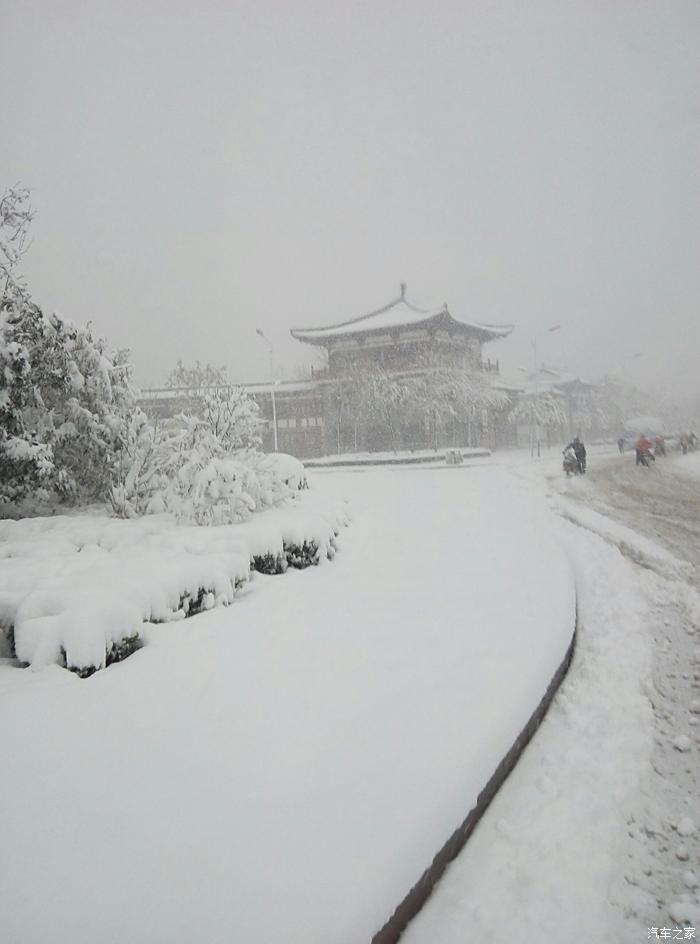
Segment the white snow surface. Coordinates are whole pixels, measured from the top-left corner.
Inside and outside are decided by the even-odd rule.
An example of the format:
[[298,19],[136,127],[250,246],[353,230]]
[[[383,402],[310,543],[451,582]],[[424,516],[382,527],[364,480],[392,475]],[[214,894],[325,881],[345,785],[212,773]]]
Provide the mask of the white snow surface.
[[[192,941],[319,944],[367,941],[378,930],[464,817],[539,701],[571,642],[576,614],[573,575],[543,499],[502,469],[451,470],[387,469],[316,473],[315,501],[351,498],[354,523],[340,535],[334,564],[278,576],[257,576],[231,607],[145,629],[147,645],[128,659],[84,680],[54,666],[35,673],[0,663],[3,834],[0,846],[0,903],[4,940],[29,944],[48,941],[188,944]],[[66,535],[48,533],[45,540],[67,541]]]

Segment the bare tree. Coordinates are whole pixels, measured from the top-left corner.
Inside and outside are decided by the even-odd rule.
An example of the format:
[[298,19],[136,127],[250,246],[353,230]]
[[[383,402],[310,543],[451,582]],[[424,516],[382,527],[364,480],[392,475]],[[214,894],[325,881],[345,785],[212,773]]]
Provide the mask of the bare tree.
[[231,385],[226,366],[215,367],[208,363],[203,366],[198,359],[194,366],[187,366],[179,359],[176,367],[169,372],[165,386],[181,390],[189,397],[200,399],[210,390]]

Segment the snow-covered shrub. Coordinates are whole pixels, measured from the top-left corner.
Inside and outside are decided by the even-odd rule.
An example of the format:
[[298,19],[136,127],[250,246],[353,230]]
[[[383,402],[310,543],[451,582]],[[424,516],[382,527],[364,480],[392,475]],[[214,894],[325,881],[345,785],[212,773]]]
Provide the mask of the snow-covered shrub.
[[289,543],[285,543],[285,554],[288,565],[296,569],[304,569],[320,562],[320,550],[316,543],[312,540],[308,541],[304,540],[301,544]]
[[160,485],[159,497],[162,501],[165,509],[180,520],[206,525],[223,524],[245,520],[258,506],[260,491],[258,478],[251,463],[245,461],[247,453],[230,454],[208,425],[192,415],[180,415],[182,427],[178,432],[163,440],[159,447]]
[[[112,643],[105,656],[104,667],[123,661],[143,646],[143,642],[139,634],[135,633],[124,637]],[[88,678],[102,667],[98,665],[70,666],[70,670],[82,678]],[[66,649],[61,648],[61,664],[68,669]]]
[[298,458],[282,453],[270,453],[263,455],[258,466],[260,473],[269,475],[273,490],[284,486],[285,490],[296,492],[306,490],[309,486],[304,465]]
[[203,398],[202,411],[202,422],[227,451],[237,451],[258,448],[261,444],[260,432],[262,424],[257,403],[238,385],[217,388],[205,394]]
[[161,441],[160,432],[141,409],[137,408],[122,418],[118,435],[119,446],[113,470],[109,498],[112,508],[117,515],[124,518],[138,516],[146,511],[161,481],[158,458],[158,452]]
[[285,553],[274,553],[269,551],[253,556],[251,560],[253,569],[260,573],[271,575],[276,575],[284,573],[288,567],[288,561]]
[[[102,520],[93,534],[93,522],[57,518],[40,520],[48,534],[39,532],[34,541],[14,544],[12,557],[0,561],[0,597],[9,597],[17,658],[37,669],[52,664],[60,664],[84,677],[131,654],[140,646],[145,622],[160,623],[183,619],[204,609],[231,604],[237,591],[249,578],[249,556],[247,548],[230,531],[208,542],[191,535],[191,528],[176,528],[172,519],[161,519],[153,532],[141,526],[141,521],[118,522],[127,528],[119,535],[111,533]],[[59,525],[59,533],[52,542],[50,532]],[[100,543],[82,544],[88,538],[97,538]],[[44,557],[48,545],[56,552]]]
[[[147,510],[168,511],[181,520],[198,524],[217,525],[244,521],[257,511],[280,504],[308,486],[303,465],[291,456],[263,454],[241,444],[254,442],[258,422],[256,405],[239,390],[229,389],[225,398],[222,391],[205,400],[204,418],[190,414],[181,414],[178,418],[180,429],[156,444],[154,462],[158,473],[150,480],[158,486],[152,488]],[[260,562],[262,566],[271,567],[271,562]]]
[[289,566],[302,568],[321,563],[335,554],[335,529],[348,519],[346,509],[305,491],[290,503],[264,510],[243,523],[209,527],[177,523],[172,515],[153,515],[127,520],[91,513],[0,521],[0,628],[5,638],[3,652],[37,669],[56,663],[84,676],[128,656],[139,647],[145,623],[164,623],[183,619],[210,608],[229,604],[249,579],[251,569],[274,574],[284,573]]
[[180,518],[201,525],[219,525],[245,520],[257,509],[258,481],[254,470],[241,461],[220,457],[206,459],[195,453],[186,461],[165,489],[166,509]]

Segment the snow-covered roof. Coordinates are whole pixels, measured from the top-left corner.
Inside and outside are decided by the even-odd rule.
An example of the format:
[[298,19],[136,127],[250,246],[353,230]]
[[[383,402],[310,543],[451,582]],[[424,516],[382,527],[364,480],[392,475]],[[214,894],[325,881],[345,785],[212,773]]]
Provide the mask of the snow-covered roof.
[[395,328],[425,326],[443,326],[449,329],[463,331],[476,336],[483,342],[507,336],[513,329],[514,325],[496,325],[458,320],[451,315],[446,304],[442,308],[432,309],[423,309],[409,302],[405,296],[405,286],[402,285],[400,296],[381,308],[364,315],[326,327],[291,329],[292,337],[306,343],[325,345],[333,341],[368,333],[389,331]]
[[[234,383],[223,387],[231,386],[240,387],[247,393],[252,395],[265,393],[269,394],[274,387],[275,394],[295,393],[306,391],[314,391],[318,389],[319,381],[309,380],[298,380],[300,381],[252,382]],[[140,391],[139,400],[164,400],[175,399],[191,395],[193,388],[185,387],[162,387],[160,388],[145,388]],[[215,386],[203,388],[202,393],[210,393],[222,388]]]
[[547,367],[543,363],[537,370],[518,368],[518,373],[502,371],[500,381],[511,389],[519,391],[527,395],[534,395],[546,393],[561,393],[575,389],[588,388],[594,386],[581,380],[579,376],[564,369]]

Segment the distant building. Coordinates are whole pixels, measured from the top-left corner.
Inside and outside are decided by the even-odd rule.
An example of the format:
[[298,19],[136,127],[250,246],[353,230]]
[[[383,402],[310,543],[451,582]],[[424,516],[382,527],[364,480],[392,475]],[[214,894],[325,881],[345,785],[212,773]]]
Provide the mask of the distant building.
[[603,439],[606,434],[605,425],[596,406],[598,386],[583,381],[580,377],[562,368],[549,367],[542,363],[533,370],[524,371],[519,377],[503,378],[503,389],[507,389],[514,403],[538,401],[548,398],[558,402],[559,406],[556,415],[560,421],[538,424],[536,420],[538,409],[534,406],[529,422],[523,419],[515,426],[515,444],[521,447],[532,446],[539,443],[544,447],[569,441],[575,434],[590,439]]
[[[363,422],[358,430],[357,417],[342,408],[340,401],[342,385],[366,370],[379,367],[386,373],[401,377],[424,370],[427,362],[439,367],[442,360],[465,370],[498,374],[498,361],[482,360],[482,344],[504,338],[512,332],[513,325],[495,325],[455,319],[446,305],[435,309],[422,309],[406,299],[406,285],[402,284],[399,296],[381,308],[345,321],[322,327],[291,329],[292,336],[301,342],[323,348],[327,355],[327,368],[315,378],[326,381],[323,387],[324,453],[387,449],[386,434],[379,422]],[[429,414],[419,417],[406,415],[401,422],[401,446],[412,450],[441,446],[490,445],[489,421],[480,409],[477,415],[451,417],[450,422],[438,424]]]
[[[341,405],[343,386],[364,370],[380,367],[384,374],[399,377],[422,371],[428,357],[434,365],[445,359],[469,372],[487,373],[497,386],[499,362],[482,359],[483,344],[505,338],[513,329],[513,325],[495,325],[456,319],[446,305],[435,309],[421,309],[407,300],[404,284],[398,297],[379,309],[342,322],[320,327],[290,329],[294,339],[324,349],[328,361],[321,370],[313,369],[311,380],[241,385],[257,400],[266,423],[263,446],[268,452],[274,448],[273,409],[276,416],[278,450],[303,458],[341,452],[388,448],[380,423],[361,423]],[[497,445],[498,425],[481,409],[468,416],[452,416],[450,424],[439,424],[430,417],[400,416],[401,447],[413,450],[452,445]],[[175,415],[187,405],[189,398],[185,392],[170,388],[143,390],[142,407],[163,417]]]

